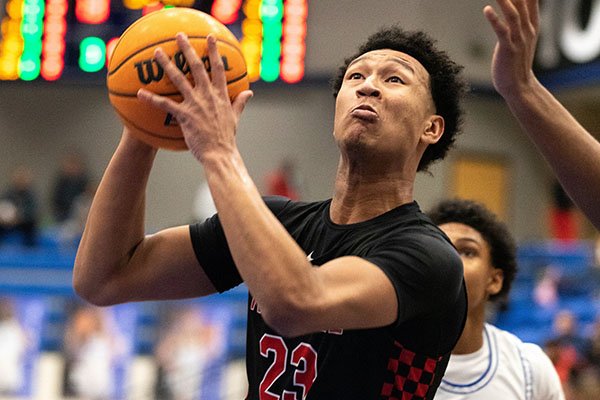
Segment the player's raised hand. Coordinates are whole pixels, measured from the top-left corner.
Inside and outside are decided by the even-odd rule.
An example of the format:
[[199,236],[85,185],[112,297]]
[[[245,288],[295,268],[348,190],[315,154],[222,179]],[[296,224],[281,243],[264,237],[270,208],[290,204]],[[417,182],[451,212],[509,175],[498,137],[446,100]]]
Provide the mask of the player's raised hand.
[[501,13],[497,12],[492,6],[486,6],[483,11],[485,16],[490,23],[496,34],[498,40],[495,47],[492,62],[492,79],[495,89],[505,98],[522,93],[532,84],[537,81],[532,69],[539,30],[539,7],[538,0],[497,0],[498,7]]

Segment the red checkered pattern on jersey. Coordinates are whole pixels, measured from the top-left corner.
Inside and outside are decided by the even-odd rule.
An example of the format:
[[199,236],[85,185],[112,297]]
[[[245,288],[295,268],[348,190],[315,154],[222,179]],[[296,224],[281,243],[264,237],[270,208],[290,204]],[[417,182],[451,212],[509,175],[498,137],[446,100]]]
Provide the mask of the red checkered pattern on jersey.
[[418,354],[403,347],[400,343],[396,341],[394,352],[388,363],[388,376],[382,388],[381,395],[381,400],[416,400],[425,399],[430,386],[434,380],[436,368],[442,357],[435,358],[431,358],[421,354]]

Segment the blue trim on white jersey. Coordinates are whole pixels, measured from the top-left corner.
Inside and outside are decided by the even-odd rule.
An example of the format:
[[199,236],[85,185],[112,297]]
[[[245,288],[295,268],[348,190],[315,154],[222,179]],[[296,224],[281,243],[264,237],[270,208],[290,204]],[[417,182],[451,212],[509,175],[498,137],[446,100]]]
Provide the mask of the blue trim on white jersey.
[[529,360],[523,356],[522,345],[519,345],[517,349],[518,349],[520,359],[522,364],[524,376],[525,385],[524,389],[525,391],[524,395],[526,400],[531,400],[533,397],[533,381],[532,368]]

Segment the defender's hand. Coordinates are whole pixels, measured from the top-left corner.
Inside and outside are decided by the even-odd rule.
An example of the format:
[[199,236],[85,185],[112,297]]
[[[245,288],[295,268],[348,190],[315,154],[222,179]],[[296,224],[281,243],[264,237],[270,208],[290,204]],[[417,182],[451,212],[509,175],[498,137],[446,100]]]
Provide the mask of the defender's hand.
[[490,5],[485,7],[483,11],[485,16],[490,23],[496,34],[498,40],[496,44],[492,61],[492,79],[495,89],[505,98],[522,93],[537,81],[532,70],[539,29],[539,7],[538,0],[496,0],[503,15],[502,19]]

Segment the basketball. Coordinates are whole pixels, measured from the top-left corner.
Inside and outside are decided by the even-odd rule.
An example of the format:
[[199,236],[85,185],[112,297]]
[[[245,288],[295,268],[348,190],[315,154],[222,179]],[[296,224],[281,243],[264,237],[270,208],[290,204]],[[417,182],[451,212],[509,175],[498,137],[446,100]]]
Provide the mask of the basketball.
[[193,82],[192,77],[185,59],[176,42],[175,37],[178,32],[185,32],[194,48],[210,73],[206,39],[208,34],[214,34],[217,40],[217,47],[224,64],[229,95],[232,100],[241,92],[249,88],[249,84],[245,60],[236,37],[227,27],[208,14],[191,8],[170,8],[154,12],[142,17],[129,26],[121,36],[116,45],[109,62],[107,80],[109,100],[122,121],[131,131],[135,137],[154,147],[175,150],[187,150],[181,129],[173,116],[138,100],[137,91],[142,88],[180,102],[183,98],[154,57],[154,48],[161,47],[183,73]]

